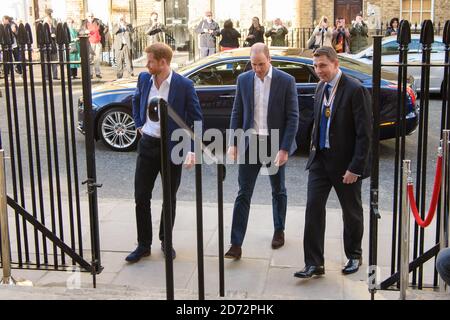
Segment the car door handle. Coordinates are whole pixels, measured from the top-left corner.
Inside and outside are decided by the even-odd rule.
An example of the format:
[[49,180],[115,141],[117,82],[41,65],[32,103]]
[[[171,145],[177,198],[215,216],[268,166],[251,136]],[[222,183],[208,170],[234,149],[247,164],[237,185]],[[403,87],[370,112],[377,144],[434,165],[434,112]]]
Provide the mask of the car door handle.
[[223,98],[235,98],[235,95],[221,95],[218,97]]

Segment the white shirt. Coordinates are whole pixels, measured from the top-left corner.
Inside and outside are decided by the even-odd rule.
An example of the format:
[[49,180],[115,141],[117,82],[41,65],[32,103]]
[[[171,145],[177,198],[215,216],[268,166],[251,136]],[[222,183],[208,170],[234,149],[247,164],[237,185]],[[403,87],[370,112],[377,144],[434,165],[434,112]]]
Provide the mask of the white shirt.
[[263,81],[255,74],[254,81],[254,104],[255,102],[254,111],[254,127],[256,134],[261,135],[269,135],[267,122],[268,112],[268,106],[270,93],[272,74],[272,66],[270,66],[269,70],[265,77]]
[[[330,96],[332,91],[333,93],[334,86],[338,85],[337,84],[337,82],[340,77],[342,73],[343,72],[339,69],[338,68],[338,72],[336,75],[330,82],[326,83],[327,84],[331,87],[329,88],[329,92]],[[325,148],[330,148],[329,137],[329,129],[331,121],[331,117],[329,117],[327,123],[326,137],[325,144]],[[330,107],[331,115],[332,113],[332,112],[334,104],[334,99],[333,102]],[[322,108],[323,110],[323,106],[322,104]]]
[[[158,96],[162,98],[167,101],[168,101],[169,92],[171,79],[173,74],[172,69],[167,79],[162,82],[159,89],[157,89],[155,76],[152,76],[151,80],[152,82],[152,86],[149,94],[148,101],[149,103],[152,97]],[[146,114],[146,122],[142,128],[142,132],[153,137],[160,138],[160,122],[154,122],[150,120],[148,116],[148,111]],[[159,109],[158,114],[159,116]]]

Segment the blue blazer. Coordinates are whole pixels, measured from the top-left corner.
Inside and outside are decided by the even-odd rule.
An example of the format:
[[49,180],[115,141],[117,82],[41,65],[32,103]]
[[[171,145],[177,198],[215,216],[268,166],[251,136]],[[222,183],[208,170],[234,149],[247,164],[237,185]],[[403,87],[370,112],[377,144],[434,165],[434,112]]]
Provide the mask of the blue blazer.
[[[169,90],[168,103],[172,108],[185,122],[189,127],[193,128],[194,121],[203,121],[202,113],[198,97],[194,88],[192,81],[174,72],[173,72]],[[133,116],[136,128],[140,128],[143,127],[147,119],[147,112],[148,100],[152,83],[152,75],[146,71],[139,74],[137,86],[134,94],[132,98],[132,104]],[[170,138],[174,130],[180,127],[169,117],[168,125],[169,141],[169,150],[171,151],[175,144]],[[194,146],[192,142],[190,146]]]
[[[279,142],[280,149],[287,151],[291,154],[297,149],[296,137],[299,121],[299,110],[297,93],[295,79],[290,75],[273,67],[271,85],[268,106],[268,114],[267,123],[270,135],[270,129],[280,129]],[[240,75],[237,80],[237,89],[231,116],[230,129],[242,129],[245,131],[254,127],[254,82],[255,72],[251,70]]]

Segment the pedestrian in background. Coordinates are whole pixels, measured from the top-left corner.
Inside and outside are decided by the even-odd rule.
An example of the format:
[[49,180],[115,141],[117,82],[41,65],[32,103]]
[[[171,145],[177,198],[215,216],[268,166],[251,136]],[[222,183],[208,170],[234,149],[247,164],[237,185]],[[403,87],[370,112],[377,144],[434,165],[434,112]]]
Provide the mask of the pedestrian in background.
[[395,17],[391,19],[390,22],[389,26],[386,31],[385,36],[388,36],[397,35],[398,31],[399,19]]
[[[102,51],[103,47],[102,42],[102,34],[104,31],[104,27],[100,20],[96,18],[92,12],[87,14],[87,19],[83,23],[81,32],[85,34],[89,35],[89,40],[91,48],[91,52],[93,56],[93,61],[95,73],[97,78],[102,78],[100,66],[100,63],[102,59]],[[93,71],[91,71],[91,78],[93,78]]]
[[117,69],[117,79],[123,78],[123,71],[125,66],[130,76],[134,76],[131,56],[132,42],[132,35],[133,29],[131,24],[127,23],[124,15],[121,15],[117,24],[113,26],[114,44],[114,48],[116,57]]
[[319,23],[315,28],[309,40],[308,41],[308,46],[309,48],[314,50],[318,48],[323,46],[327,46],[332,47],[333,32],[332,28],[328,26],[328,18],[324,16],[323,16],[320,21]]
[[[70,35],[70,61],[80,61],[80,45],[78,37],[78,32],[74,26],[74,20],[71,18],[69,18],[66,20]],[[80,64],[70,64],[70,68],[71,72],[70,76],[74,79],[78,79],[78,68],[80,68]]]
[[288,32],[287,28],[283,25],[283,23],[280,18],[276,18],[272,27],[265,34],[266,37],[270,37],[271,39],[271,46],[286,46],[286,39],[285,39]]
[[333,46],[337,53],[350,53],[350,33],[348,28],[346,28],[345,23],[345,19],[341,17],[340,17],[336,19],[336,25],[334,29],[333,30],[333,38],[332,42]]
[[216,51],[216,39],[220,34],[220,28],[217,22],[213,20],[211,11],[205,11],[205,17],[199,24],[196,29],[196,33],[199,35],[199,39],[200,57],[205,57],[214,54]]
[[259,18],[257,17],[253,17],[252,20],[252,24],[250,28],[247,36],[245,40],[247,42],[243,45],[251,47],[253,44],[258,43],[264,43],[264,35],[265,31],[264,26],[260,25]]
[[232,50],[230,49],[238,48],[239,46],[239,40],[238,40],[241,36],[241,35],[237,30],[233,28],[233,22],[229,19],[224,22],[224,27],[221,31],[222,40],[218,43],[221,47],[221,51]]
[[146,32],[149,38],[149,44],[151,44],[159,42],[165,42],[164,36],[165,31],[165,27],[162,23],[158,21],[158,13],[154,12],[152,12],[151,17],[151,26]]
[[367,24],[363,21],[362,13],[358,13],[354,21],[352,21],[352,26],[350,30],[351,39],[350,40],[350,49],[353,54],[358,52],[367,47],[368,43],[368,28]]
[[[47,53],[45,56],[46,62],[56,62],[58,61],[58,50],[56,40],[56,30],[53,26],[52,22],[52,18],[50,16],[46,16],[44,19],[44,23],[48,25],[50,29],[51,39],[50,37],[51,42],[50,51],[50,60],[47,59]],[[55,80],[59,80],[58,75],[58,65],[54,63],[52,63],[51,66],[52,73],[54,81]],[[44,71],[45,78],[48,80],[50,76],[48,72],[47,66],[45,66]]]

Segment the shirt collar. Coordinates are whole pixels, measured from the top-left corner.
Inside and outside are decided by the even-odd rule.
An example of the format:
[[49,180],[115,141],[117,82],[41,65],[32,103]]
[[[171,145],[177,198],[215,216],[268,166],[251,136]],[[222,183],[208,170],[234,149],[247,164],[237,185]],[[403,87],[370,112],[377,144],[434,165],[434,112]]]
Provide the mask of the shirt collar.
[[[269,70],[265,76],[264,79],[269,78],[267,79],[272,79],[273,68],[272,65],[270,65]],[[259,79],[257,75],[256,74],[255,72],[255,78],[258,78]]]
[[[173,71],[171,68],[171,70],[168,77],[166,77],[168,78],[163,81],[166,82],[167,82],[170,87],[171,80],[173,75]],[[155,81],[154,76],[153,74],[151,78],[152,82],[154,82]]]
[[334,78],[329,82],[327,83],[332,89],[335,86],[338,80],[342,73],[342,72],[339,68],[338,71]]

